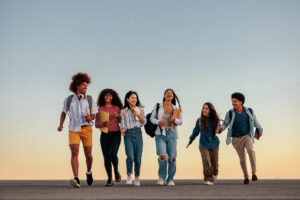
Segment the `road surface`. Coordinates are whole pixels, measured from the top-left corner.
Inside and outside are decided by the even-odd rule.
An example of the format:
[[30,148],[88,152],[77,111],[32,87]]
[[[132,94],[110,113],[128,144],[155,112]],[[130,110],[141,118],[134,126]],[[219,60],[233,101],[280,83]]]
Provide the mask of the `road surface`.
[[203,180],[175,180],[176,186],[172,187],[168,186],[156,186],[156,180],[141,180],[141,187],[137,187],[125,185],[124,180],[120,183],[116,184],[112,187],[104,187],[105,181],[103,180],[96,180],[92,186],[88,186],[85,180],[81,180],[81,188],[73,188],[68,184],[68,180],[64,181],[60,180],[58,181],[0,181],[0,199],[20,199],[24,200],[29,199],[170,199],[174,200],[179,199],[300,199],[300,180],[260,180],[254,183],[250,182],[249,186],[242,184],[243,180],[220,180],[213,186],[209,186],[203,185]]

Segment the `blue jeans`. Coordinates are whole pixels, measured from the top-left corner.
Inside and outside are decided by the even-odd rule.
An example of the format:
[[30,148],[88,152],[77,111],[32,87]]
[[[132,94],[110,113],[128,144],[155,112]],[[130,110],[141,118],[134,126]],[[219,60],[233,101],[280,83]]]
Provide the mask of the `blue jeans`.
[[[158,157],[159,155],[158,161],[159,165],[159,169],[158,174],[160,179],[161,178],[166,179],[167,171],[168,173],[168,177],[167,182],[173,181],[174,176],[176,172],[176,166],[177,146],[177,139],[175,131],[173,128],[168,128],[170,129],[166,129],[166,136],[161,135],[157,135],[155,136],[156,146],[156,150]],[[166,155],[168,159],[167,160],[165,159],[163,160],[159,157],[162,155]]]
[[133,168],[133,161],[135,165],[134,167],[135,175],[136,177],[140,175],[141,160],[143,148],[143,145],[142,132],[140,128],[133,128],[135,129],[130,129],[126,130],[124,138],[125,149],[127,157],[126,161],[127,171],[127,175],[132,174]]

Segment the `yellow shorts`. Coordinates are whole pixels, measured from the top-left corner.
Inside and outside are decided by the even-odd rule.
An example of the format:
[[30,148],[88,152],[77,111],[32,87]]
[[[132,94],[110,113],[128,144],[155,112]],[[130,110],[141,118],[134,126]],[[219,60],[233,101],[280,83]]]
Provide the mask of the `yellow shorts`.
[[83,126],[85,127],[81,127],[81,132],[74,132],[69,130],[69,145],[76,144],[80,144],[80,140],[82,140],[83,147],[84,146],[92,146],[92,127],[90,126]]

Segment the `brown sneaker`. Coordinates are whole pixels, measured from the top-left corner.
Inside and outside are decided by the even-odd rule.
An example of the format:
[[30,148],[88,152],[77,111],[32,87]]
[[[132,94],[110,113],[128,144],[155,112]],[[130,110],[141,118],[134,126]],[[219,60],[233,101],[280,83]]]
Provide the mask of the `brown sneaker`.
[[117,182],[121,182],[121,176],[119,172],[118,171],[115,175],[115,181]]

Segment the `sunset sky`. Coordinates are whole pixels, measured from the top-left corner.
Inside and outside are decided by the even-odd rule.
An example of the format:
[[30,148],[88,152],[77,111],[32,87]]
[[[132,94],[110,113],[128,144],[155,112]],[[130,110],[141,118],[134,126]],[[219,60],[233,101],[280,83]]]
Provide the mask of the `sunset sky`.
[[[0,180],[9,179],[68,179],[73,176],[70,163],[70,151],[68,145],[68,120],[65,121],[63,132],[57,133],[64,98],[71,94],[68,89],[72,75],[78,72],[87,72],[92,80],[87,92],[96,100],[101,90],[105,88],[114,88],[123,100],[127,91],[133,90],[137,91],[146,113],[150,112],[156,103],[162,101],[165,88],[173,88],[180,99],[183,111],[183,125],[179,127],[177,167],[176,179],[203,179],[201,156],[198,148],[199,136],[189,148],[185,148],[196,121],[200,114],[203,103],[211,101],[222,119],[231,107],[230,94],[237,91],[244,93],[246,97],[245,106],[252,108],[264,129],[263,137],[254,146],[257,158],[258,177],[268,179],[300,179],[300,130],[299,126],[300,100],[300,1],[252,0],[246,1],[230,0],[210,1],[192,0],[112,1],[30,0],[0,0],[0,83],[2,87],[0,102],[0,121],[1,125],[0,138]],[[219,179],[243,178],[238,156],[232,145],[225,145],[227,130],[219,136],[221,142],[219,156]],[[158,164],[155,149],[155,140],[144,134],[144,146],[141,171],[141,179],[157,179]],[[106,175],[99,141],[100,131],[93,127],[93,151],[94,161],[92,170],[95,179],[105,179]],[[126,175],[126,156],[122,138],[119,154],[120,172],[124,179]],[[84,155],[82,147],[79,156],[80,170],[80,178],[85,179],[86,168]],[[250,165],[248,157],[248,172],[250,173]]]

